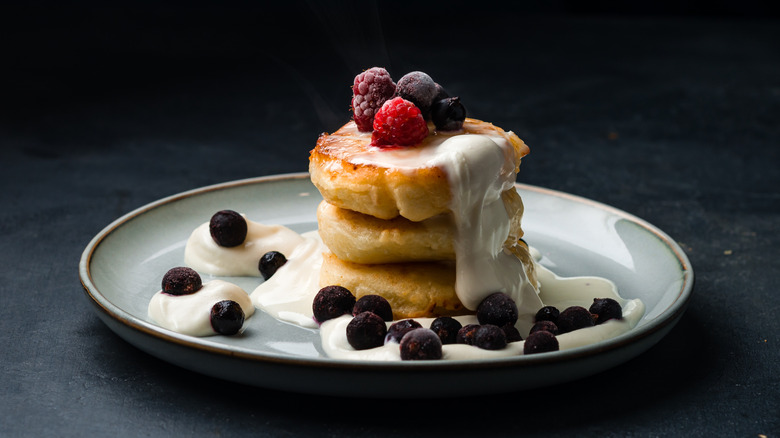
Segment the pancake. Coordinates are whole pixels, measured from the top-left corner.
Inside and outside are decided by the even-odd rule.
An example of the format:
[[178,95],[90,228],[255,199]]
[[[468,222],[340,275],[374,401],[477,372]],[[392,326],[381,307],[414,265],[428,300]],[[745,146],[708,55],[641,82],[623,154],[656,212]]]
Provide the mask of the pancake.
[[[341,260],[355,263],[372,264],[426,261],[455,261],[455,251],[453,243],[456,236],[456,232],[451,213],[441,214],[419,222],[414,222],[400,216],[389,220],[378,219],[372,216],[337,207],[323,200],[317,209],[317,216],[320,236],[327,247]],[[504,246],[512,246],[523,234],[521,223],[523,208],[522,202],[515,189],[505,191],[502,197],[510,222],[510,230]]]
[[461,130],[448,132],[435,132],[417,145],[403,148],[379,148],[370,145],[372,134],[359,132],[354,122],[349,122],[332,134],[322,134],[310,154],[309,170],[313,184],[318,188],[324,199],[335,206],[387,220],[401,216],[413,221],[421,221],[449,211],[452,192],[448,176],[443,168],[430,163],[436,148],[432,147],[453,136],[476,134],[488,136],[495,141],[508,143],[513,153],[511,158],[516,172],[522,159],[530,150],[514,133],[505,131],[487,122],[467,118]]

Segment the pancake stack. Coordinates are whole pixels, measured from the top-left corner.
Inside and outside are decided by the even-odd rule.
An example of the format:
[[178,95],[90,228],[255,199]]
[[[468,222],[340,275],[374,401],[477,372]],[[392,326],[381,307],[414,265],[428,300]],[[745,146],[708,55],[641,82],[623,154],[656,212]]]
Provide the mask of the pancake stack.
[[[329,250],[324,254],[320,278],[321,286],[342,285],[359,297],[371,294],[381,295],[391,303],[395,319],[465,314],[475,311],[475,305],[465,306],[456,290],[458,242],[469,223],[456,215],[454,205],[464,196],[483,196],[462,187],[453,170],[436,158],[443,143],[457,136],[484,137],[503,145],[504,167],[514,171],[504,176],[513,182],[521,160],[530,150],[513,132],[507,132],[487,122],[466,118],[459,130],[439,131],[429,122],[430,134],[417,144],[400,148],[372,146],[372,132],[361,132],[352,120],[333,134],[322,134],[311,152],[309,169],[312,181],[324,198],[318,209],[317,216],[320,236]],[[498,214],[502,232],[496,249],[512,255],[521,261],[522,278],[536,288],[537,283],[532,259],[522,238],[523,203],[513,186],[498,194],[506,212]]]

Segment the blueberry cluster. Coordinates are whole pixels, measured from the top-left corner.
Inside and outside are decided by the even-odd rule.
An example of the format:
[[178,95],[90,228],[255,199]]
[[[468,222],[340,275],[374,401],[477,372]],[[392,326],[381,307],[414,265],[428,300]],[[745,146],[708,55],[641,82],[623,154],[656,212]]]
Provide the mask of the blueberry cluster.
[[419,71],[415,71],[406,74],[397,83],[394,96],[400,97],[413,103],[419,108],[425,120],[431,120],[438,130],[445,131],[457,130],[461,128],[466,117],[466,109],[459,97],[450,97],[448,93],[426,73]]
[[611,319],[622,319],[622,308],[616,300],[609,298],[595,298],[589,309],[579,306],[570,306],[560,312],[555,306],[544,306],[537,312],[534,325],[531,329],[524,346],[524,354],[529,354],[556,351],[560,348],[556,336],[562,334],[603,323]]

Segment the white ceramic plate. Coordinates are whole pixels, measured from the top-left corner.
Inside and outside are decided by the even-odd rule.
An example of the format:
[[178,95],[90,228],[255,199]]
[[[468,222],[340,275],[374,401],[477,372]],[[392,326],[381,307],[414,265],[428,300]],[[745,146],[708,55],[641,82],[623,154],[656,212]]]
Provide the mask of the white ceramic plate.
[[[318,331],[282,323],[261,312],[250,318],[244,336],[233,337],[217,336],[199,338],[178,334],[154,325],[147,316],[148,299],[159,290],[162,276],[169,268],[182,265],[184,246],[192,230],[221,208],[245,212],[250,219],[267,224],[283,224],[299,232],[316,229],[316,207],[322,198],[305,173],[256,178],[215,185],[165,198],[122,216],[94,237],[84,251],[78,267],[82,284],[99,317],[121,337],[142,350],[171,363],[207,375],[256,386],[300,392],[336,395],[394,397],[467,395],[528,389],[573,380],[609,369],[642,353],[662,338],[682,316],[693,288],[693,272],[685,253],[669,236],[647,222],[614,208],[579,197],[527,185],[517,185],[526,207],[523,225],[528,243],[542,251],[542,263],[561,276],[594,275],[614,280],[623,298],[639,298],[646,304],[646,313],[636,328],[616,338],[585,347],[547,354],[488,360],[381,363],[354,362],[327,358],[321,350]],[[261,280],[252,278],[229,278],[251,292]]]

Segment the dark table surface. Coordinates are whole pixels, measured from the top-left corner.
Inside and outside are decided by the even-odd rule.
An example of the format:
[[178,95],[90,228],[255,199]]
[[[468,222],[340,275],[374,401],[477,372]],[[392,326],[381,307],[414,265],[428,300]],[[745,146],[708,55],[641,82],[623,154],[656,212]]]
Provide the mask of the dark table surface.
[[[0,330],[0,436],[466,436],[780,436],[780,402],[778,261],[780,257],[780,21],[754,2],[734,11],[715,1],[705,13],[668,6],[648,15],[636,10],[581,10],[564,2],[502,9],[487,2],[459,2],[415,12],[389,3],[331,7],[312,2],[266,8],[251,4],[121,5],[66,6],[42,3],[6,8],[0,13],[4,78],[0,92],[0,206]],[[685,249],[697,276],[688,311],[667,337],[638,357],[607,372],[575,382],[524,392],[446,400],[359,400],[295,394],[238,385],[183,370],[140,351],[118,337],[99,320],[78,282],[77,263],[88,241],[115,218],[162,197],[211,184],[257,176],[306,171],[308,153],[320,132],[334,130],[349,118],[350,83],[357,72],[374,65],[386,66],[395,76],[422,69],[465,99],[471,115],[514,131],[532,147],[518,180],[594,199],[636,215],[663,229]]]

